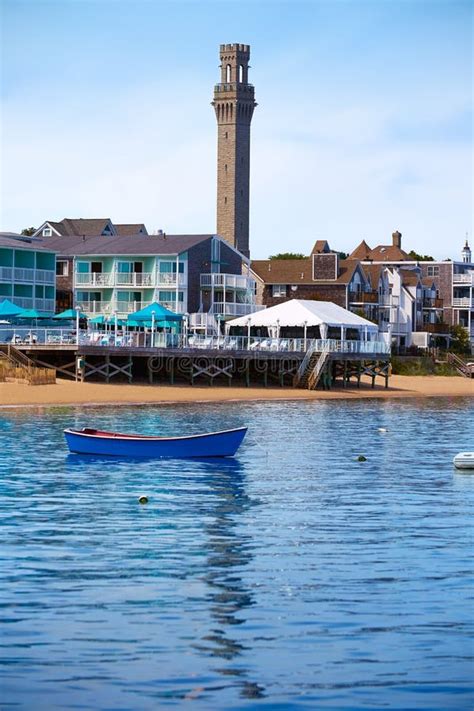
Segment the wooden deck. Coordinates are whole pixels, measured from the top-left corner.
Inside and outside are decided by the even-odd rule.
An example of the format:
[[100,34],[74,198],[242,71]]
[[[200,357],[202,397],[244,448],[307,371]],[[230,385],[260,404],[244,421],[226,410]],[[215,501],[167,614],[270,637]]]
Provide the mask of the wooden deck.
[[[196,381],[212,385],[216,382],[231,384],[292,386],[305,356],[305,352],[271,351],[257,351],[222,349],[186,348],[163,348],[60,344],[17,345],[17,347],[40,367],[56,368],[58,376],[78,380],[120,380],[129,382],[170,383],[183,382],[193,385]],[[339,352],[330,354],[326,374],[319,384],[329,389],[336,379],[345,387],[353,380],[358,386],[362,375],[370,375],[373,387],[377,377],[382,377],[388,386],[390,354],[361,354]]]

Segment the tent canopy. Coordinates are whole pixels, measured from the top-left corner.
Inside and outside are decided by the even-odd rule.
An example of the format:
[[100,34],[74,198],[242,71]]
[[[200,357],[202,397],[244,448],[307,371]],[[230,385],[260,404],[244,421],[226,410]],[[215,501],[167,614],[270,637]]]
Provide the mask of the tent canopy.
[[226,329],[233,327],[304,327],[319,326],[353,328],[363,331],[367,329],[367,333],[378,333],[377,325],[331,302],[292,299],[285,302],[239,318],[231,320],[226,323]]
[[18,315],[18,318],[23,319],[50,319],[52,315],[40,312],[35,309],[29,309],[24,311]]
[[143,322],[151,322],[154,315],[155,323],[158,327],[158,322],[164,322],[162,323],[180,321],[184,318],[182,315],[174,313],[157,302],[155,302],[128,316],[128,321]]
[[4,317],[13,316],[18,316],[24,313],[25,309],[16,305],[9,300],[5,298],[0,304],[0,316]]
[[[77,313],[75,309],[68,309],[56,315],[52,318],[57,319],[76,319],[76,313]],[[79,315],[80,319],[87,318],[85,314],[81,312],[80,311]]]

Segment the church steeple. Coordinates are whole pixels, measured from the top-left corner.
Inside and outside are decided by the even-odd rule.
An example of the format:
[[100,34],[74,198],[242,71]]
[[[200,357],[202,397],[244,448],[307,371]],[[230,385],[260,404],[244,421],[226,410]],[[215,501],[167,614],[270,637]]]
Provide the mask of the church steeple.
[[249,189],[250,167],[250,124],[256,104],[254,98],[254,86],[248,83],[248,74],[250,54],[250,46],[243,44],[225,44],[220,46],[221,74],[221,82],[215,85],[213,105],[215,110],[218,128],[217,193],[217,233],[245,255],[249,257]]

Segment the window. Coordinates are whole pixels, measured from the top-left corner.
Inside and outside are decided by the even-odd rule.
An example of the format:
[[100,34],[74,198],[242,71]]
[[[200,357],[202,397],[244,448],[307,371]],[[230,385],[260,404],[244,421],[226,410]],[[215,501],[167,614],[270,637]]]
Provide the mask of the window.
[[228,64],[226,66],[226,82],[229,83],[231,82],[231,66],[232,65]]
[[[175,302],[176,298],[176,291],[159,291],[159,302],[161,303],[166,302],[170,303],[171,302]],[[178,294],[178,302],[183,302],[183,292],[179,291]]]
[[65,277],[68,276],[69,272],[69,264],[67,260],[58,260],[56,263],[56,275]]
[[428,266],[427,271],[428,276],[430,277],[435,276],[439,276],[439,266]]
[[240,64],[239,67],[239,83],[242,83],[243,81],[244,73],[244,69],[242,64]]
[[42,234],[44,237],[48,237],[52,236],[52,229],[48,227],[45,227],[43,230]]
[[285,285],[274,284],[273,286],[272,284],[272,296],[275,297],[285,297],[287,292],[287,286]]
[[[170,262],[172,261],[160,261],[159,266],[159,273],[176,273],[177,269],[176,261]],[[184,262],[179,261],[178,266],[178,270],[180,274],[184,274]]]

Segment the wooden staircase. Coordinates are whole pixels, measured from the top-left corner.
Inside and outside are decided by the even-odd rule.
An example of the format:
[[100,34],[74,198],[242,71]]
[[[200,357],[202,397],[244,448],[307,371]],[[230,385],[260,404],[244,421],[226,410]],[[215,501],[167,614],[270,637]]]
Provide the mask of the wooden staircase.
[[8,378],[17,381],[26,381],[29,385],[42,384],[54,384],[56,381],[56,370],[52,368],[41,368],[36,366],[34,362],[18,349],[10,344],[0,344],[0,381],[4,381]]
[[299,388],[316,389],[322,375],[331,356],[329,350],[318,351],[313,347],[308,350],[293,380],[293,386]]
[[468,366],[466,362],[460,357],[453,353],[447,353],[447,362],[455,368],[462,376],[470,378],[474,377],[474,366]]

